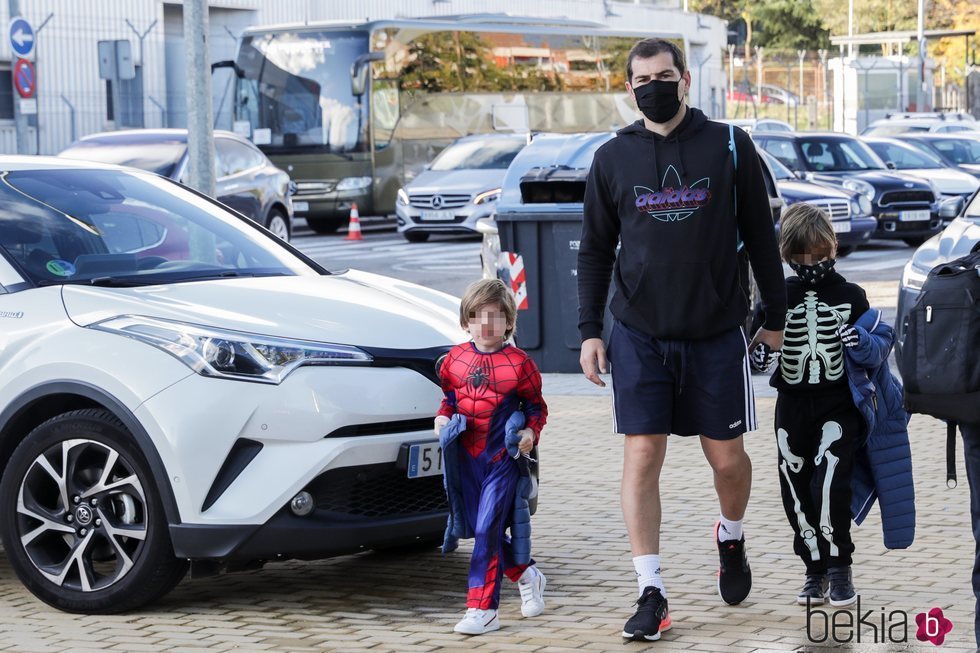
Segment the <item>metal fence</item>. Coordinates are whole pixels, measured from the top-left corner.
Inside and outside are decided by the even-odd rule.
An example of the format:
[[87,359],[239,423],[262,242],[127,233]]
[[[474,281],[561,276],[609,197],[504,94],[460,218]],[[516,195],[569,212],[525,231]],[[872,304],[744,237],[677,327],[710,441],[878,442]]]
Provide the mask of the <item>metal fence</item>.
[[980,83],[980,73],[966,76],[963,82],[954,82],[952,77],[962,78],[963,70],[948,68],[944,61],[932,62],[926,70],[926,88],[922,96],[918,92],[921,83],[920,70],[915,59],[862,57],[849,64],[857,80],[844,77],[840,60],[833,61],[834,50],[767,51],[763,48],[754,48],[749,59],[729,45],[726,59],[728,78],[725,113],[728,118],[772,118],[784,120],[798,130],[816,130],[833,129],[835,100],[839,103],[838,112],[863,114],[865,124],[874,115],[883,115],[889,112],[928,110],[947,110],[970,111],[980,119],[980,104],[975,87]]

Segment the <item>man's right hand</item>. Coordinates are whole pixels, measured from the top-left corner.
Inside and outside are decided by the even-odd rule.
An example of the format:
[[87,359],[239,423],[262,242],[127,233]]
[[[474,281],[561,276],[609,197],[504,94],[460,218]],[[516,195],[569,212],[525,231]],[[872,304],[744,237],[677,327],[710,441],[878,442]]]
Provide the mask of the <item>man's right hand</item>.
[[600,372],[604,374],[607,373],[607,363],[605,347],[601,338],[590,338],[583,341],[581,347],[580,364],[584,375],[592,382],[602,388],[606,385],[599,376]]

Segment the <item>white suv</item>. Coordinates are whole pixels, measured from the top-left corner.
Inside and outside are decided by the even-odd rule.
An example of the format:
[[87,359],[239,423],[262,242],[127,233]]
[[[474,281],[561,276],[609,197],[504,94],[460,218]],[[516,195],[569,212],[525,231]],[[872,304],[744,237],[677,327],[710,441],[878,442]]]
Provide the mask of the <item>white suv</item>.
[[265,230],[201,195],[150,173],[56,159],[0,157],[0,531],[6,555],[21,581],[40,599],[62,610],[103,614],[132,609],[164,595],[189,568],[200,573],[289,557],[312,559],[364,549],[441,541],[446,508],[431,421],[441,396],[435,367],[440,356],[464,336],[458,325],[458,299],[386,277],[357,272],[329,273]]

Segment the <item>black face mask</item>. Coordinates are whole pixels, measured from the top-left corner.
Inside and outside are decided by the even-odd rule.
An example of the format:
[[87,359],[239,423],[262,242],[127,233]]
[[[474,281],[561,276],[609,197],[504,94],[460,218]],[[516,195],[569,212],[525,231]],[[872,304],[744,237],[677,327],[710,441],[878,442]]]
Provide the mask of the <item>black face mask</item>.
[[676,116],[682,103],[678,97],[679,81],[670,81],[654,80],[633,89],[636,102],[639,109],[652,122],[660,124],[666,123]]
[[806,284],[816,284],[828,275],[833,269],[836,263],[836,259],[831,258],[812,265],[804,265],[790,262],[789,265],[796,273],[799,278]]

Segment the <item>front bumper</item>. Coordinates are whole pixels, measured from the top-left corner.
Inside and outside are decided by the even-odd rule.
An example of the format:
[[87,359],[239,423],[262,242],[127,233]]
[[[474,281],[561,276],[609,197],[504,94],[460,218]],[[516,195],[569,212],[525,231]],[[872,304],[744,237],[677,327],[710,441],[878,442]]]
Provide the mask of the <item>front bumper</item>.
[[837,232],[838,243],[842,246],[856,246],[867,242],[878,227],[878,222],[873,216],[857,216],[850,219],[850,231],[842,233]]
[[476,222],[481,219],[493,215],[494,202],[487,202],[483,204],[477,205],[471,203],[459,208],[452,209],[453,220],[429,220],[423,219],[423,209],[410,205],[396,204],[397,227],[398,233],[413,232],[436,233],[477,233]]
[[887,239],[902,239],[907,238],[930,237],[943,229],[943,220],[935,209],[930,212],[929,220],[911,221],[901,221],[900,212],[895,210],[883,210],[876,213],[877,226],[873,237]]
[[366,215],[374,214],[373,200],[371,188],[358,191],[335,191],[313,194],[299,192],[292,196],[293,209],[295,217],[311,219],[348,219],[353,204],[357,204],[359,214]]
[[382,548],[441,539],[446,524],[447,502],[441,475],[409,480],[405,471],[392,463],[337,468],[324,473],[302,488],[313,495],[316,507],[308,516],[298,517],[285,506],[262,525],[177,525],[171,527],[171,536],[177,556],[191,559],[243,560],[318,559],[375,548]]

